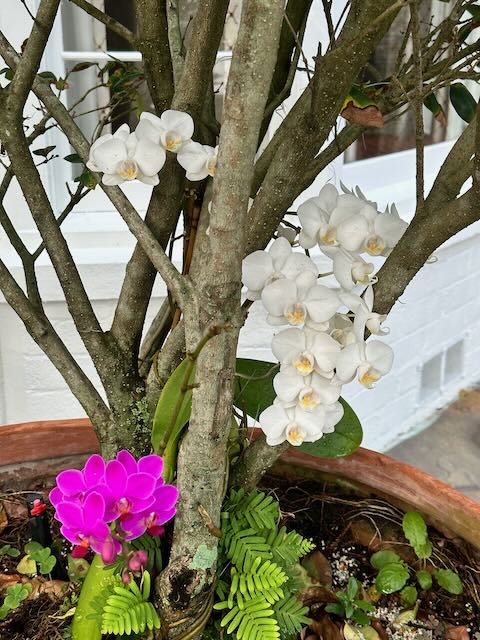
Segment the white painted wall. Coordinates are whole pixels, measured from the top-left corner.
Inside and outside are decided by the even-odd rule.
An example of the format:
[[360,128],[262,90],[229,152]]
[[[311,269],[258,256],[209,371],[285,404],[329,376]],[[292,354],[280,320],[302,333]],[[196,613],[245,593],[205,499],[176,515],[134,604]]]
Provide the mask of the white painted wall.
[[[424,267],[411,284],[392,312],[387,323],[391,331],[388,339],[396,354],[394,369],[373,391],[360,390],[353,384],[346,388],[345,398],[350,401],[362,420],[365,431],[365,445],[383,451],[411,431],[424,426],[437,409],[453,398],[461,388],[475,383],[480,377],[480,300],[477,284],[480,276],[480,228],[478,224],[455,237],[437,253],[437,261]],[[84,414],[57,372],[30,338],[19,321],[0,296],[0,424],[33,420],[76,417]],[[111,321],[126,262],[133,248],[133,241],[119,217],[113,211],[98,188],[86,198],[64,224],[64,231],[102,325],[107,328]],[[389,156],[344,165],[340,157],[298,201],[317,194],[321,185],[328,180],[338,184],[341,179],[348,185],[359,184],[369,198],[383,206],[392,201],[396,202],[402,215],[408,218],[414,207],[414,153],[409,151]],[[39,278],[47,312],[58,331],[88,374],[96,379],[92,365],[74,329],[53,270],[47,258],[43,255],[39,263]],[[254,305],[241,336],[240,355],[262,359],[272,359],[269,346],[273,330],[263,320],[261,308]],[[17,48],[25,37],[27,25],[19,0],[3,0],[0,4],[0,22]],[[5,202],[28,245],[34,247],[39,239],[18,188],[14,187]],[[50,164],[43,177],[53,197],[57,211],[61,211],[65,163]],[[426,151],[427,186],[432,180],[450,145],[446,142]],[[0,256],[21,280],[20,265],[0,229]],[[127,195],[141,212],[145,209],[149,194],[142,185],[132,184],[126,186]],[[163,283],[158,280],[148,317],[153,317],[165,294]],[[58,57],[58,49],[49,52],[50,58]],[[59,43],[58,24],[53,43]],[[30,0],[33,9],[37,0]],[[316,53],[312,46],[309,55]]]

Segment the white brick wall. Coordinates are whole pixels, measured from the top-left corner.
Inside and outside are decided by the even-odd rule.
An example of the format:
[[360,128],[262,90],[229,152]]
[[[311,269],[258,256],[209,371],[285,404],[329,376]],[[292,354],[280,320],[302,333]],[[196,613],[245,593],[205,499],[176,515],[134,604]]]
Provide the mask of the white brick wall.
[[[480,278],[479,226],[461,238],[438,251],[436,262],[425,266],[410,285],[388,318],[387,324],[392,332],[385,338],[395,350],[395,362],[392,372],[379,382],[375,390],[362,389],[354,383],[345,387],[344,395],[360,416],[365,432],[365,444],[374,449],[385,450],[412,432],[427,425],[430,418],[447,402],[453,399],[461,388],[475,384],[480,377],[480,299],[478,295],[478,282]],[[64,384],[62,379],[27,334],[15,315],[5,304],[0,303],[0,421],[5,423],[32,420],[83,416],[81,409]],[[107,272],[103,265],[88,265],[83,271],[87,288],[95,298],[95,308],[103,325],[108,326],[113,313],[115,301],[101,293],[116,293],[123,273],[123,264],[109,264],[107,279],[102,276]],[[241,337],[239,354],[246,357],[273,360],[269,347],[273,328],[265,324],[263,308],[258,304],[253,306]],[[87,373],[95,378],[92,365],[75,332],[64,303],[58,300],[58,292],[50,269],[50,300],[45,307],[55,326]],[[440,370],[440,386],[427,396],[422,391],[422,368],[426,362],[439,354],[442,362],[448,347],[463,340],[463,361],[460,368],[449,378],[448,371]],[[149,317],[151,317],[163,298],[163,288],[158,284]],[[49,272],[45,266],[44,281]]]

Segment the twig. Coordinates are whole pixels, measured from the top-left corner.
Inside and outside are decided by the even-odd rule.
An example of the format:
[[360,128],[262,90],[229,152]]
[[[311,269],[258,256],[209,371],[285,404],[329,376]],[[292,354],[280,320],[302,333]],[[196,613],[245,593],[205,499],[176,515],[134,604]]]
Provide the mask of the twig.
[[424,190],[424,134],[423,111],[423,81],[422,58],[420,35],[419,12],[419,1],[415,0],[410,6],[411,20],[411,30],[413,50],[414,68],[416,84],[414,96],[412,100],[415,114],[415,137],[416,159],[416,215],[422,215],[425,197]]
[[111,31],[115,33],[127,42],[133,49],[137,49],[137,41],[135,36],[129,29],[109,15],[102,11],[86,0],[69,0],[74,4],[83,10],[97,20],[102,23]]

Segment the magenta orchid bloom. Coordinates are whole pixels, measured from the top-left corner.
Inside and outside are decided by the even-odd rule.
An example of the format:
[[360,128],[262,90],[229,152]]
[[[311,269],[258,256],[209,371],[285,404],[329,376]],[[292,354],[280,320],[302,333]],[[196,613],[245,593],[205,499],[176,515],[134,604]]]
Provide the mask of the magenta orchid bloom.
[[135,539],[147,531],[152,535],[159,535],[164,532],[162,525],[175,515],[178,492],[175,486],[165,484],[162,477],[163,461],[158,455],[148,455],[137,460],[126,450],[119,452],[115,460],[107,462],[98,454],[91,455],[82,470],[71,469],[61,472],[57,477],[57,486],[50,492],[50,500],[56,509],[55,516],[62,524],[61,531],[65,538],[77,546],[74,554],[90,548],[101,555],[105,564],[113,562],[122,551],[122,541]]

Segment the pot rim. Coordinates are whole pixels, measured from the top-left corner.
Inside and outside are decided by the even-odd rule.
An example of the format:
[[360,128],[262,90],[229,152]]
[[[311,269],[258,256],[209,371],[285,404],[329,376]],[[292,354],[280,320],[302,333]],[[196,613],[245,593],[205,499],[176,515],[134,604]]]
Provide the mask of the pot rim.
[[[287,477],[298,478],[301,474],[300,470],[308,469],[314,476],[344,479],[361,490],[385,497],[407,510],[413,508],[423,513],[435,527],[450,537],[459,536],[480,550],[480,504],[462,494],[442,481],[436,479],[419,469],[384,454],[361,448],[349,456],[342,458],[319,458],[302,452],[292,447],[282,457],[278,467]],[[87,418],[78,419],[54,420],[20,423],[0,427],[0,468],[32,463],[78,455],[86,455],[99,451],[99,443],[91,424]]]

